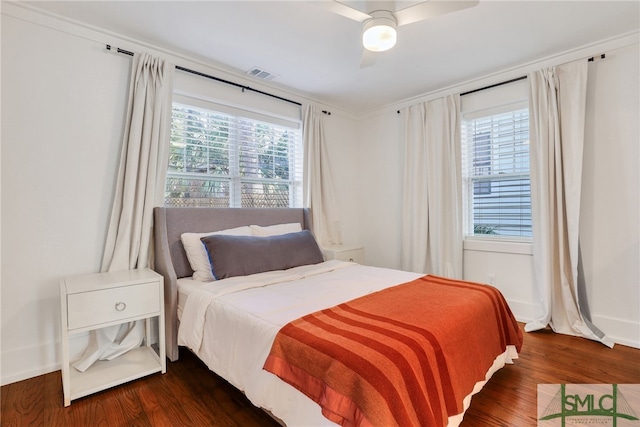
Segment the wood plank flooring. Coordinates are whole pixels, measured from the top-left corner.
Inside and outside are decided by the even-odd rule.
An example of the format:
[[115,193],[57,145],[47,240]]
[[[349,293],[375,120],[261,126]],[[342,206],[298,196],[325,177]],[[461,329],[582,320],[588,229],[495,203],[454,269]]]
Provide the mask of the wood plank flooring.
[[[252,406],[242,394],[210,371],[187,350],[181,349],[179,362],[169,363],[166,375],[157,374],[74,401],[67,409],[63,405],[60,371],[4,386],[0,390],[0,423],[3,427],[16,426],[77,427],[109,426],[202,426],[275,427],[279,425],[262,411]],[[474,397],[460,427],[490,426],[527,427],[536,425],[537,384],[584,383],[640,383],[640,350],[618,345],[613,350],[589,340],[555,334],[548,330],[525,334],[525,343],[519,359],[496,373],[481,392]]]

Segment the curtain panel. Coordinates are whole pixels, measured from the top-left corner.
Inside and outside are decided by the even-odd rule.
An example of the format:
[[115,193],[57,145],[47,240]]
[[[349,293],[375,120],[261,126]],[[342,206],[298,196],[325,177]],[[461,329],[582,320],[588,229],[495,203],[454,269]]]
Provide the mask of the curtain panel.
[[[162,205],[168,160],[168,143],[171,115],[174,66],[164,60],[145,53],[137,53],[133,56],[127,115],[115,194],[102,263],[101,272],[149,267],[151,257],[153,208]],[[144,338],[144,321],[138,321],[92,331],[88,346],[83,355],[73,366],[80,371],[87,370],[96,360],[110,360],[140,346]]]
[[342,240],[338,219],[332,214],[335,207],[334,188],[323,124],[324,113],[316,105],[308,105],[305,110],[303,122],[304,168],[304,204],[313,212],[313,233],[321,246],[342,244]]
[[135,54],[133,59],[128,110],[115,194],[102,265],[102,271],[113,271],[145,267],[149,266],[152,230],[153,207],[162,205],[163,201],[168,159],[168,142],[170,125],[174,66],[166,61],[146,53]]
[[538,330],[550,325],[555,332],[583,337],[599,341],[611,347],[614,343],[589,322],[585,301],[581,304],[579,295],[586,295],[583,282],[578,280],[580,209],[587,81],[587,60],[582,60],[548,68],[531,73],[528,77],[530,88],[530,127],[531,189],[532,199],[534,284],[538,292],[542,314],[534,321],[526,324],[525,331]]
[[462,241],[461,138],[460,96],[456,94],[405,108],[401,111],[403,117],[404,165],[402,218],[402,268],[406,270],[438,275],[451,278],[462,279]]

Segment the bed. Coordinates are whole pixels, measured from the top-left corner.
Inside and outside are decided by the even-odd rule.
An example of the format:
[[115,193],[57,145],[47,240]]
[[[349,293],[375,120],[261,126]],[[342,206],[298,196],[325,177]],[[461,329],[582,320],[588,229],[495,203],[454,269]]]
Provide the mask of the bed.
[[[184,208],[156,208],[154,212],[154,269],[165,277],[166,351],[170,361],[178,360],[178,345],[186,346],[214,372],[243,392],[251,402],[287,426],[354,425],[399,425],[458,426],[473,395],[479,391],[494,372],[515,359],[522,344],[522,334],[501,294],[493,287],[420,274],[318,258],[308,209]],[[198,277],[202,267],[192,267],[192,253],[183,234],[200,239],[213,258],[215,279]],[[253,250],[271,254],[266,267],[256,260],[262,258]],[[482,306],[475,315],[466,304]],[[296,231],[279,227],[297,225]]]

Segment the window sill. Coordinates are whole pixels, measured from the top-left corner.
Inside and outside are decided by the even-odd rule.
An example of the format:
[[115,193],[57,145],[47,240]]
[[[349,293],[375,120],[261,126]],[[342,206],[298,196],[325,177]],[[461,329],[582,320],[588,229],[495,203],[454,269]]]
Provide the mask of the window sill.
[[466,238],[463,242],[463,249],[470,251],[478,251],[517,254],[528,255],[532,255],[532,242],[528,241],[516,241],[510,240],[506,241],[471,238]]

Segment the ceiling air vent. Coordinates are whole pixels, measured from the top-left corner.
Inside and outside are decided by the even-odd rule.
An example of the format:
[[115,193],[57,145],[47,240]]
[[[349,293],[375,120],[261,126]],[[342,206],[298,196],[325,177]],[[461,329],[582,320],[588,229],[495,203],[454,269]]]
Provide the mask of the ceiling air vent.
[[277,75],[257,67],[254,67],[249,70],[245,73],[251,76],[266,80],[273,80]]

